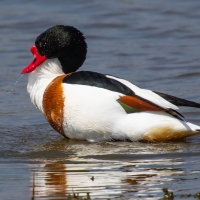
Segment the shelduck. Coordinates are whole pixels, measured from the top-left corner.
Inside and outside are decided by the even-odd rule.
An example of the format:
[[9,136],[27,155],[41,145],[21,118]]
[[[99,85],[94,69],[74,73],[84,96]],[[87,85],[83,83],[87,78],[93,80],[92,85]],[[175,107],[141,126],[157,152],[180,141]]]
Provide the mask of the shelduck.
[[117,140],[126,141],[144,141],[159,142],[180,140],[186,137],[192,136],[200,133],[200,126],[195,125],[186,121],[182,115],[178,112],[178,106],[187,106],[200,108],[200,104],[162,93],[140,88],[128,81],[114,76],[101,74],[96,72],[86,71],[77,71],[82,65],[86,58],[87,46],[85,38],[81,32],[72,26],[57,25],[50,28],[41,34],[36,38],[35,45],[30,49],[34,57],[32,61],[26,68],[22,70],[22,74],[28,73],[28,84],[27,88],[32,102],[45,116],[47,120],[54,129],[66,138],[85,140],[93,142],[100,141],[113,141]]

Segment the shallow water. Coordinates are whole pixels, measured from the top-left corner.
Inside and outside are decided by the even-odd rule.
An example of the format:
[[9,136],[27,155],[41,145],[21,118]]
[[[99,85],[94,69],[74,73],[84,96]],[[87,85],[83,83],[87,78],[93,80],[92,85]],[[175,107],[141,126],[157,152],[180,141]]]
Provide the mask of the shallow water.
[[[0,148],[0,199],[51,199],[66,199],[69,193],[75,192],[84,197],[89,192],[91,199],[159,199],[163,197],[162,187],[174,192],[175,199],[197,199],[194,195],[200,191],[200,135],[180,142],[170,143],[144,143],[112,142],[90,143],[84,141],[68,140],[63,138],[50,127],[43,116],[31,103],[26,90],[27,76],[25,75],[13,86],[20,76],[20,72],[33,59],[29,49],[38,34],[56,24],[73,25],[82,31],[87,39],[88,47],[87,59],[81,69],[88,70],[109,74],[124,78],[133,82],[138,86],[166,93],[199,102],[200,98],[199,90],[200,76],[199,68],[200,28],[200,2],[196,0],[190,1],[181,0],[173,1],[163,1],[153,0],[133,1],[129,0],[121,1],[65,1],[61,0],[55,1],[38,1],[17,0],[13,2],[0,1],[0,56],[0,135],[1,139]],[[200,110],[192,108],[181,108],[181,112],[189,121],[200,125]],[[188,198],[187,194],[192,194]]]

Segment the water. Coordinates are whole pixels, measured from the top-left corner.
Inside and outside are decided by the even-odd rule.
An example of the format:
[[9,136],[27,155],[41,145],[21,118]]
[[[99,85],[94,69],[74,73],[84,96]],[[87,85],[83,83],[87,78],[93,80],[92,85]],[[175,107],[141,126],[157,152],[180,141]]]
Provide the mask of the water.
[[[0,132],[1,141],[0,146],[0,200],[22,199],[66,199],[69,193],[75,192],[84,197],[88,191],[92,199],[159,199],[163,197],[162,187],[174,192],[175,199],[197,199],[194,195],[200,191],[200,137],[196,136],[187,140],[173,143],[159,143],[155,144],[147,143],[112,142],[90,143],[84,141],[68,140],[63,138],[50,127],[41,113],[31,104],[26,89],[27,79],[25,75],[13,86],[20,76],[21,70],[31,62],[32,56],[29,49],[38,34],[56,24],[72,25],[81,30],[86,35],[88,46],[88,55],[82,69],[110,74],[130,80],[140,87],[147,88],[195,101],[200,102],[199,86],[200,80],[199,64],[200,32],[200,2],[196,0],[190,1],[181,0],[173,1],[146,0],[140,1],[127,0],[123,1],[87,1],[83,0],[77,1],[50,0],[38,1],[17,0],[12,2],[1,0],[0,5],[0,45]],[[181,108],[181,113],[192,123],[200,124],[200,110],[192,108]]]
[[[13,84],[13,87],[11,91],[13,92],[14,91],[17,84],[20,80],[22,78],[23,74],[18,78],[20,79],[16,79],[18,80]],[[8,90],[7,92],[9,92]]]

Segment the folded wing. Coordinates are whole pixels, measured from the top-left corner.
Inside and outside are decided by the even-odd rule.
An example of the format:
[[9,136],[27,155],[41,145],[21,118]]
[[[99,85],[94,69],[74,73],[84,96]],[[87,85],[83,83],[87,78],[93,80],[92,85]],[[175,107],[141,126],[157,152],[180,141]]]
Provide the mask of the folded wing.
[[96,87],[103,88],[111,91],[120,93],[119,97],[118,102],[124,109],[128,114],[135,112],[147,111],[162,112],[166,112],[178,118],[182,118],[181,114],[177,112],[178,108],[177,106],[187,106],[196,107],[200,108],[200,104],[190,101],[189,101],[169,95],[163,93],[150,91],[151,90],[141,89],[135,85],[123,79],[108,75],[104,75],[99,73],[87,71],[81,71],[69,74],[63,79],[63,83],[84,85]]

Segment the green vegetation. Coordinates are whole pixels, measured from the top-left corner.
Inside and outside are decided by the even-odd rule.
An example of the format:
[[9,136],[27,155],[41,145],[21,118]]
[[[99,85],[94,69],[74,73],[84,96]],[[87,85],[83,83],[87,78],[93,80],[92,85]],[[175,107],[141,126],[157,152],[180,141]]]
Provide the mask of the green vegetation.
[[86,197],[81,197],[80,198],[79,193],[71,193],[73,194],[68,194],[67,199],[65,200],[91,200],[89,193],[86,193]]

